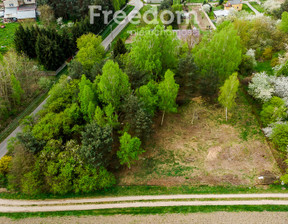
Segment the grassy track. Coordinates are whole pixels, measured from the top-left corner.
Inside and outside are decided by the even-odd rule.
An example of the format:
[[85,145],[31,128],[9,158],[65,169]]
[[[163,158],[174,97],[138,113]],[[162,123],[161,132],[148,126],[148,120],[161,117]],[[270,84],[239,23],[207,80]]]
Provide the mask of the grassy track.
[[288,193],[288,190],[282,190],[282,186],[276,185],[272,185],[266,190],[261,188],[251,187],[252,188],[247,187],[225,186],[188,186],[172,187],[150,186],[116,186],[112,188],[100,191],[95,192],[90,194],[72,194],[62,195],[42,194],[34,196],[25,195],[20,193],[0,193],[0,198],[5,199],[45,199],[78,198],[89,197],[124,196],[147,195],[159,195],[182,194],[218,194],[255,193]]
[[104,216],[113,215],[118,215],[120,214],[125,215],[129,214],[134,215],[163,214],[172,213],[180,213],[182,214],[204,212],[205,213],[220,211],[229,212],[254,211],[261,212],[265,211],[282,212],[288,212],[288,206],[277,206],[273,205],[273,206],[268,205],[262,206],[240,206],[192,206],[174,207],[136,208],[114,209],[93,210],[89,211],[76,211],[54,212],[48,212],[26,213],[0,213],[0,217],[6,217],[14,219],[20,219],[32,217],[41,217],[46,218],[44,217],[71,216],[93,216],[106,215]]

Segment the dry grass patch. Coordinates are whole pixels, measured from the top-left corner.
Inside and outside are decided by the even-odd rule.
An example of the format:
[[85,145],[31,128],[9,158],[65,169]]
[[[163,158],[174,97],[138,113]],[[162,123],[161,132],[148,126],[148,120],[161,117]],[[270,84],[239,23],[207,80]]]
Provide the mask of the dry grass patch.
[[118,174],[120,185],[159,185],[163,186],[192,185],[252,185],[259,183],[258,177],[263,174],[271,175],[277,177],[280,173],[275,160],[255,117],[251,112],[251,108],[244,102],[239,102],[228,122],[225,122],[223,109],[213,105],[202,103],[201,98],[194,98],[190,104],[179,108],[179,114],[171,114],[166,117],[165,123],[162,127],[158,126],[159,122],[155,128],[155,134],[146,148],[146,152],[132,169],[125,169]]

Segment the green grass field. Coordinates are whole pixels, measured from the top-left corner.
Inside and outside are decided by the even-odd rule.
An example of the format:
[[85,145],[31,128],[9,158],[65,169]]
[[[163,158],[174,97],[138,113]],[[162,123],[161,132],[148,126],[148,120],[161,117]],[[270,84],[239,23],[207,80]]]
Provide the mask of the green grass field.
[[[114,20],[106,27],[106,29],[99,34],[101,35],[103,40],[111,33],[111,30],[113,30],[118,26],[118,22],[117,24]],[[124,10],[124,12],[128,15],[134,8],[134,6],[128,5]],[[123,21],[123,19],[119,19],[119,21]]]
[[2,29],[0,27],[0,53],[4,53],[8,51],[12,46],[13,48],[14,42],[14,35],[15,31],[19,25],[18,23],[12,23],[4,24],[0,23],[0,26],[4,25],[6,27]]
[[263,7],[263,6],[260,5],[256,2],[250,2],[250,3],[255,9],[261,13],[264,13],[265,11]]
[[52,199],[81,198],[88,197],[114,197],[119,196],[152,195],[159,195],[182,194],[223,194],[250,193],[288,193],[288,189],[282,190],[282,186],[276,185],[267,186],[267,189],[255,187],[231,186],[184,186],[167,187],[161,186],[117,186],[107,189],[88,194],[73,194],[61,195],[45,194],[41,194],[33,196],[26,195],[19,193],[0,193],[0,199],[29,199],[33,200]]
[[246,4],[243,4],[243,6],[242,10],[245,11],[250,12],[248,13],[256,14],[251,10],[253,9],[249,9],[251,8]]
[[51,212],[46,212],[24,213],[0,213],[0,217],[6,217],[14,219],[21,219],[33,217],[39,217],[43,218],[47,217],[68,216],[96,216],[103,215],[107,216],[116,215],[125,215],[129,214],[134,215],[164,214],[178,213],[182,214],[193,213],[199,213],[197,212],[207,213],[219,211],[230,212],[237,212],[248,211],[250,212],[255,211],[262,212],[266,211],[281,212],[288,212],[288,206],[269,205],[259,206],[248,206],[240,205],[238,206],[197,206],[165,207],[158,207],[136,208],[110,209],[93,210],[85,211],[73,211]]

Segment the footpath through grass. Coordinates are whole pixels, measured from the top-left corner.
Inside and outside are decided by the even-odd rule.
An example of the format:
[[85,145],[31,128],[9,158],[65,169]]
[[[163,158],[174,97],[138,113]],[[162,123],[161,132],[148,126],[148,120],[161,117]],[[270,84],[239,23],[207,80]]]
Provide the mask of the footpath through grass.
[[288,212],[288,206],[269,205],[257,206],[249,206],[239,205],[237,206],[183,206],[179,207],[175,206],[171,207],[154,207],[132,208],[110,209],[93,210],[85,211],[72,211],[50,212],[23,213],[0,213],[0,217],[6,217],[14,219],[20,219],[34,217],[39,217],[46,218],[44,217],[71,216],[97,216],[101,215],[105,216],[118,215],[142,215],[161,214],[178,213],[183,214],[203,212],[201,213],[207,213],[219,211],[228,212],[240,212],[247,211],[251,212],[253,211],[262,212],[266,211],[275,212]]
[[282,186],[278,185],[267,186],[267,189],[254,187],[234,186],[183,186],[173,187],[151,186],[116,186],[112,188],[95,192],[88,194],[68,194],[64,195],[42,194],[32,196],[19,193],[0,193],[0,198],[5,199],[29,199],[33,200],[38,199],[61,199],[74,198],[97,197],[106,197],[129,196],[152,195],[162,195],[185,194],[228,194],[263,193],[288,193],[288,189],[282,190]]

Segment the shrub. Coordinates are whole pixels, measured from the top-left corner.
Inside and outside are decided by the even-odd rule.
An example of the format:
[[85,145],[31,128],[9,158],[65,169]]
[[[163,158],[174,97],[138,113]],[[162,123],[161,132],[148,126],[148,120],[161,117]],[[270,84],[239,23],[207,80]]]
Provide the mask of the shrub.
[[266,60],[271,60],[273,55],[273,51],[272,47],[269,47],[265,48],[265,49],[263,53],[263,58]]
[[266,102],[270,100],[274,91],[274,89],[271,84],[268,75],[264,72],[260,73],[258,73],[253,77],[251,82],[249,85],[249,91],[248,89],[249,94],[253,96],[254,98],[263,101],[261,102]]
[[1,160],[0,158],[0,174],[6,175],[8,172],[9,165],[12,159],[12,157],[10,156],[4,156],[4,158],[3,156]]
[[287,151],[288,139],[288,124],[279,124],[277,125],[276,125],[272,132],[271,138],[273,143],[277,146],[279,150],[285,152]]
[[266,126],[270,124],[275,122],[280,121],[287,117],[286,111],[287,111],[284,100],[280,99],[282,98],[276,97],[274,95],[270,101],[265,103],[263,106],[263,108],[260,114],[262,122]]
[[131,165],[136,161],[134,160],[138,160],[138,156],[144,152],[145,151],[141,149],[141,143],[140,139],[136,137],[132,138],[126,131],[123,136],[120,137],[120,149],[117,153],[118,158],[120,159],[120,163],[121,165],[126,164],[130,169]]

